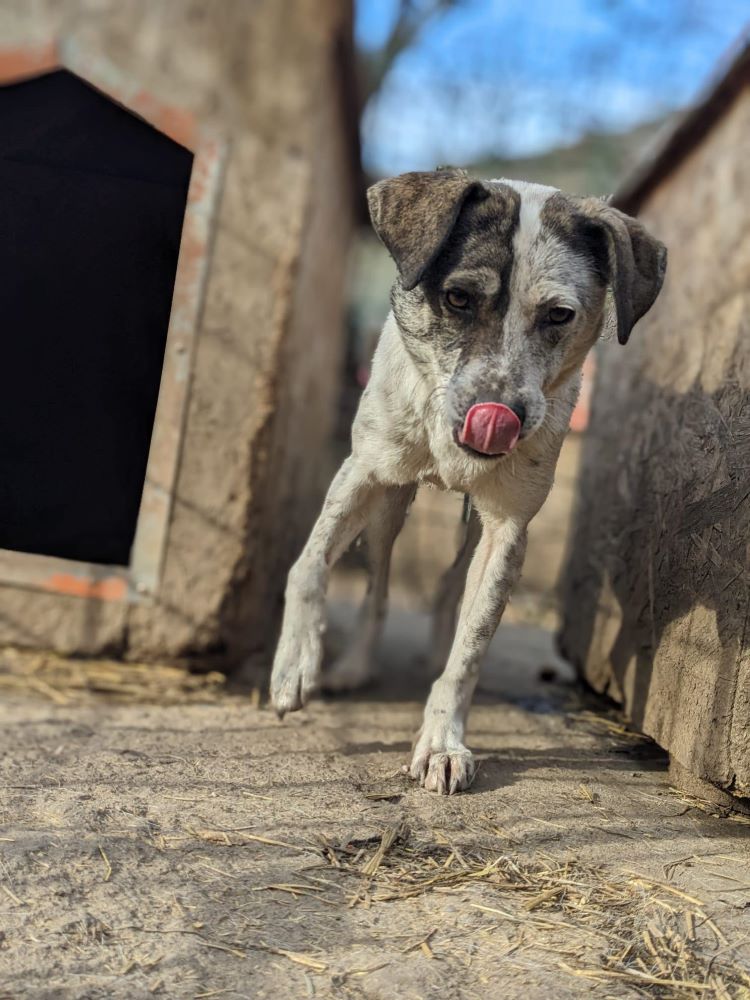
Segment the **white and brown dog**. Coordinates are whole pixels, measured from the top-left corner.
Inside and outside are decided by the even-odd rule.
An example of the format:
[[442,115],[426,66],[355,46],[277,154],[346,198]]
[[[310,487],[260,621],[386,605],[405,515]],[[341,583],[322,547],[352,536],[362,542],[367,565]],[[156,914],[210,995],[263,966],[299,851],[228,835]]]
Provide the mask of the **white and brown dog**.
[[320,683],[327,581],[333,564],[360,533],[365,532],[373,575],[353,645],[327,683],[341,687],[366,679],[385,608],[390,551],[420,482],[469,495],[476,513],[464,546],[441,588],[436,633],[439,645],[452,635],[458,601],[464,597],[444,669],[432,687],[411,761],[410,776],[438,793],[452,793],[470,786],[476,767],[464,741],[466,720],[481,662],[523,563],[528,525],[549,494],[561,445],[578,395],[582,362],[603,329],[614,328],[621,344],[658,296],[666,269],[666,250],[641,224],[597,199],[574,198],[546,186],[507,180],[478,181],[453,168],[429,173],[410,173],[377,183],[367,192],[373,225],[398,267],[392,303],[353,427],[352,451],[333,480],[318,521],[288,579],[284,620],[271,677],[272,703],[280,715],[301,708]]

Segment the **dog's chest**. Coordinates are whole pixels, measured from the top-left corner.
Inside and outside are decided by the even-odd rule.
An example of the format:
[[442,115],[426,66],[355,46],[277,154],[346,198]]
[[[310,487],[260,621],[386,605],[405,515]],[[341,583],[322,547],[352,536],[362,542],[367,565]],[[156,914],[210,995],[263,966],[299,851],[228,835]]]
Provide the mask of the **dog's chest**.
[[419,481],[447,492],[453,492],[474,496],[487,493],[498,496],[509,489],[514,472],[510,462],[495,463],[490,467],[482,468],[478,462],[459,453],[455,455],[450,454],[441,456],[430,455],[431,460],[420,470]]

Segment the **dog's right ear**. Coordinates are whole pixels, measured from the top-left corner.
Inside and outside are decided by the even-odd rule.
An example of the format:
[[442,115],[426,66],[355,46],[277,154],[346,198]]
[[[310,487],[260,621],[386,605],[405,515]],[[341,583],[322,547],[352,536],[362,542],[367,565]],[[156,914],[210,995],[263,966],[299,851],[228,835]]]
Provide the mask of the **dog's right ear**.
[[486,197],[488,192],[480,182],[469,178],[465,172],[455,169],[441,169],[434,172],[411,172],[378,182],[367,191],[370,214],[374,229],[396,263],[404,289],[411,290],[419,283],[427,270],[437,257],[455,225],[462,208],[470,197]]

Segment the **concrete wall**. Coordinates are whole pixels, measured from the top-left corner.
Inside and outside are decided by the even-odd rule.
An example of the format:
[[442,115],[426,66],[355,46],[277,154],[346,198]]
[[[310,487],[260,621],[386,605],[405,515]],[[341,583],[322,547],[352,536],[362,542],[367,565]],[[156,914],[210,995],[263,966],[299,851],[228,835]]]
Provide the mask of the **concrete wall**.
[[747,640],[750,611],[750,258],[750,93],[745,89],[702,141],[645,201],[640,217],[669,246],[669,268],[663,292],[653,311],[637,326],[626,349],[610,343],[601,354],[583,460],[577,514],[565,579],[562,649],[594,687],[620,701],[635,724],[664,747],[682,770],[737,796],[750,796],[750,653]]
[[251,650],[265,656],[272,642],[286,571],[316,512],[327,473],[320,460],[336,404],[343,331],[340,313],[348,239],[354,204],[353,156],[345,119],[341,56],[351,32],[351,5],[345,0],[158,0],[40,0],[27,4],[0,1],[0,36],[3,46],[28,45],[61,36],[107,60],[164,102],[191,110],[201,123],[219,128],[229,138],[230,148],[199,335],[164,572],[157,600],[150,604],[106,603],[0,586],[0,643],[52,647],[65,652],[94,653],[106,650],[137,658],[211,657],[232,664]]

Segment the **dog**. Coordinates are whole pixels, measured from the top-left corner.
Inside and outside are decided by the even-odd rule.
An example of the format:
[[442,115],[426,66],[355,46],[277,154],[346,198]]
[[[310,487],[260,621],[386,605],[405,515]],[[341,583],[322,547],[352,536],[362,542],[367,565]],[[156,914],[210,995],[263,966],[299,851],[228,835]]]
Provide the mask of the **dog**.
[[367,191],[371,222],[398,268],[388,315],[352,428],[352,450],[334,478],[316,524],[287,581],[283,622],[271,676],[271,700],[279,716],[301,708],[320,685],[327,581],[333,564],[361,533],[370,554],[370,583],[353,645],[331,676],[329,686],[344,687],[366,679],[385,611],[390,553],[419,483],[469,495],[472,511],[462,549],[439,588],[435,637],[439,649],[452,639],[442,672],[432,686],[407,772],[426,789],[447,795],[469,788],[475,774],[475,762],[464,741],[467,716],[482,660],[523,564],[528,526],[550,492],[558,456],[579,391],[583,359],[603,331],[612,329],[624,346],[635,323],[651,308],[663,284],[667,250],[642,224],[599,199],[575,197],[546,186],[513,180],[478,181],[459,169],[441,168],[433,172],[412,172],[378,182]]

